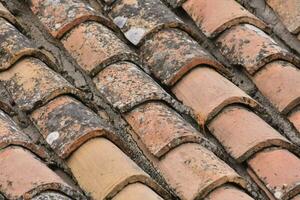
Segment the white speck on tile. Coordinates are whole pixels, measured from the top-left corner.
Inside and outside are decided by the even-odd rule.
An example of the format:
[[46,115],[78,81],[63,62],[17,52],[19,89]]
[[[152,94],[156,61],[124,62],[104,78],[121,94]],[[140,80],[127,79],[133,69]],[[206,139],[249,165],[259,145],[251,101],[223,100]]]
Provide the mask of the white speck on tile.
[[58,139],[59,137],[59,132],[56,131],[51,133],[47,136],[46,140],[48,144],[52,145],[54,141]]

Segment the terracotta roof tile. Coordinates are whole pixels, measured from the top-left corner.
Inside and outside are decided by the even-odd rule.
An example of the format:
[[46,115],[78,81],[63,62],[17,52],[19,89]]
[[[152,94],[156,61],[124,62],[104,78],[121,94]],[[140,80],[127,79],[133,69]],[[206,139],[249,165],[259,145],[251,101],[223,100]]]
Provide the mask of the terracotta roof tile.
[[67,32],[77,25],[85,21],[98,21],[112,28],[114,27],[110,20],[97,11],[87,4],[83,3],[83,1],[77,0],[58,0],[54,1],[50,0],[30,0],[31,8],[34,14],[37,15],[41,22],[47,27],[51,34],[55,37],[60,38]]
[[288,116],[288,119],[292,122],[298,131],[300,132],[300,106],[296,107]]
[[253,80],[259,89],[263,94],[265,96],[274,104],[279,111],[285,114],[292,110],[294,107],[300,103],[300,70],[292,64],[284,61],[275,61],[268,64],[254,76]]
[[62,42],[66,48],[77,61],[83,69],[89,72],[94,76],[103,68],[113,63],[118,61],[125,60],[137,61],[138,59],[137,55],[132,52],[111,30],[97,22],[90,21],[82,23],[73,29],[61,39]]
[[145,73],[140,70],[137,66],[132,63],[126,62],[118,62],[120,63],[113,64],[107,67],[103,70],[93,79],[97,87],[102,94],[107,98],[110,103],[114,107],[118,109],[122,112],[125,112],[134,107],[146,101],[155,100],[164,100],[169,101],[169,95],[157,84]]
[[184,144],[176,148],[171,151],[161,160],[159,164],[161,173],[164,173],[164,176],[170,184],[175,186],[175,189],[180,197],[183,199],[190,200],[197,199],[197,198],[201,199],[214,189],[219,186],[225,183],[229,182],[233,182],[239,184],[244,185],[243,179],[236,174],[232,169],[220,160],[213,154],[204,148],[197,144],[189,143],[191,144]]
[[125,118],[132,127],[142,141],[153,155],[158,157],[158,158],[162,156],[172,149],[175,148],[183,143],[192,142],[197,142],[201,140],[201,136],[191,125],[184,121],[182,117],[175,112],[175,111],[161,103],[155,102],[151,102],[142,105],[129,112],[125,114]]
[[11,199],[15,199],[23,197],[25,199],[30,199],[37,194],[43,191],[51,190],[54,191],[59,191],[63,189],[63,188],[71,190],[71,188],[67,184],[31,153],[28,151],[19,147],[8,147],[0,152],[0,165],[1,169],[0,176],[0,189],[7,198]]
[[193,110],[195,114],[200,125],[205,125],[207,121],[213,118],[220,111],[225,107],[230,104],[237,103],[248,105],[251,107],[255,107],[257,104],[255,100],[254,100],[232,83],[226,79],[213,69],[205,66],[201,66],[194,69],[188,74],[181,79],[172,89],[173,92],[178,99],[182,101],[185,105],[190,106]]
[[231,185],[225,185],[218,188],[214,190],[214,191],[209,194],[205,200],[253,200],[251,197],[239,189]]
[[67,161],[68,165],[79,182],[82,188],[90,192],[95,199],[99,199],[111,198],[113,197],[130,183],[135,183],[140,182],[155,187],[155,184],[148,175],[144,172],[116,146],[108,140],[104,138],[97,138],[92,140],[87,141],[83,146],[73,153]]
[[171,86],[175,84],[180,78],[190,70],[201,64],[205,64],[210,66],[221,72],[226,73],[226,69],[217,61],[205,50],[194,40],[186,33],[178,29],[164,29],[153,35],[151,39],[146,40],[145,44],[140,47],[140,51],[141,57],[146,65],[149,66],[150,70],[154,75],[158,79],[165,84]]
[[298,195],[293,198],[290,199],[292,200],[300,200],[300,195]]
[[277,149],[262,152],[257,154],[248,162],[255,175],[262,181],[273,194],[277,199],[287,199],[300,192],[300,187],[299,183],[300,179],[300,160],[294,155],[286,150]]
[[290,53],[286,50],[282,48],[269,36],[261,30],[251,25],[245,24],[241,25],[235,26],[221,34],[217,40],[217,44],[220,49],[222,54],[234,65],[242,65],[251,76],[266,64],[272,61],[280,59],[281,60],[285,60],[291,62],[295,64],[300,64],[299,59]]
[[227,108],[213,120],[208,126],[212,133],[222,144],[230,155],[240,162],[247,160],[250,156],[263,149],[267,147],[276,146],[280,146],[289,148],[291,145],[288,141],[275,130],[264,121],[252,112],[242,107],[238,106],[232,106]]
[[134,200],[142,200],[140,199],[147,200],[164,200],[149,188],[144,185],[139,183],[134,183],[136,184],[130,184],[127,186],[112,199],[113,200],[129,200],[127,199]]
[[9,69],[5,71],[0,73],[0,80],[5,82],[5,84],[12,97],[18,106],[23,110],[28,111],[33,109],[37,105],[43,104],[57,96],[63,94],[69,93],[76,94],[79,92],[64,79],[49,68],[48,68],[46,64],[39,60],[34,58],[24,58],[16,63]]
[[108,13],[114,22],[122,31],[127,39],[135,45],[142,44],[147,37],[152,33],[156,32],[164,28],[169,27],[176,27],[188,30],[187,26],[170,10],[159,0],[119,0],[114,4],[112,10]]
[[287,0],[289,1],[281,0],[266,0],[266,1],[271,8],[278,14],[280,18],[283,22],[286,27],[287,27],[289,31],[295,34],[300,32],[300,2],[297,0]]
[[44,106],[34,111],[31,115],[34,122],[46,140],[53,149],[63,158],[67,157],[89,139],[99,136],[107,136],[113,138],[110,128],[93,112],[78,101],[70,97],[66,96],[60,96],[50,102]]
[[252,24],[260,28],[265,29],[266,25],[260,20],[245,9],[233,0],[225,0],[221,1],[217,0],[187,0],[182,6],[187,13],[191,16],[207,37],[214,37],[225,30],[235,25],[245,23]]

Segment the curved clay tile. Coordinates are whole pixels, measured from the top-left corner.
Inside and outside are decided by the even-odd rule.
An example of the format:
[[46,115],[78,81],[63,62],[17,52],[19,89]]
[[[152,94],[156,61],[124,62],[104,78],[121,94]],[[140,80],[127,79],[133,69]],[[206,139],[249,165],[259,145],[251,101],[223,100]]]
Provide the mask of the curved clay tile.
[[224,185],[220,187],[211,192],[206,198],[205,200],[253,200],[253,198],[252,198],[241,190],[236,187],[232,185]]
[[298,107],[294,108],[288,116],[288,119],[292,122],[296,129],[300,132],[300,106],[296,106]]

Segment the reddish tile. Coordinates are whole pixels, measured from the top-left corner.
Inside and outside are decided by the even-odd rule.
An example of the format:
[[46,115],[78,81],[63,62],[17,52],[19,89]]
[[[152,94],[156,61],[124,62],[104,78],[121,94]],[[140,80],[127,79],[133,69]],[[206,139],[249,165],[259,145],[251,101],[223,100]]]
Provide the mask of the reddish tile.
[[140,199],[147,200],[163,200],[161,197],[152,190],[146,186],[142,184],[138,183],[134,183],[136,184],[131,184],[127,186],[112,199],[113,200],[142,200]]
[[33,152],[41,157],[45,158],[46,157],[46,153],[44,149],[39,146],[34,144],[27,135],[25,135],[11,119],[5,114],[0,109],[0,131],[1,129],[0,136],[0,149],[3,149],[9,146],[15,145],[16,146],[21,146]]
[[8,21],[13,24],[16,24],[16,21],[14,16],[4,7],[2,3],[0,3],[0,16]]
[[102,25],[97,22],[90,21],[82,23],[67,34],[61,40],[65,47],[81,66],[85,70],[92,74],[92,76],[96,75],[100,70],[109,65],[118,61],[125,60],[137,61],[138,57],[129,49],[127,45],[123,42],[109,29]]
[[256,85],[263,95],[269,99],[275,106],[279,111],[285,114],[292,110],[294,107],[300,103],[300,70],[292,64],[284,61],[275,61],[268,64],[254,76],[254,81]]
[[137,66],[131,63],[127,62],[121,62],[114,64],[107,67],[98,74],[93,80],[99,90],[107,99],[113,107],[118,108],[121,112],[125,112],[131,108],[140,104],[147,101],[154,100],[163,100],[168,101],[168,94],[157,84],[145,73],[140,70]]
[[30,0],[30,5],[33,12],[48,29],[53,36],[57,38],[61,38],[65,33],[69,31],[77,25],[85,21],[97,21],[111,28],[113,28],[112,22],[101,14],[95,10],[89,5],[79,0],[55,0],[57,1],[49,0]]
[[94,199],[110,199],[123,189],[129,184],[139,182],[155,188],[157,187],[151,178],[144,172],[114,144],[105,138],[96,138],[88,141],[84,144],[68,158],[67,163],[82,188],[91,194]]
[[243,162],[256,152],[257,152],[267,147],[275,146],[279,146],[289,148],[293,146],[290,143],[274,129],[270,126],[264,121],[252,112],[242,107],[238,106],[232,106],[227,108],[215,118],[212,121],[208,126],[211,132],[222,144],[230,155],[238,161]]
[[52,99],[62,94],[71,93],[76,95],[80,93],[64,79],[49,68],[46,64],[39,60],[35,58],[24,58],[16,63],[15,65],[8,70],[0,73],[0,80],[5,82],[5,84],[13,99],[19,107],[23,110],[27,111],[32,110],[35,106],[43,104]]
[[46,105],[34,111],[31,115],[31,117],[39,130],[48,143],[56,152],[60,157],[65,158],[67,157],[84,143],[92,138],[102,136],[106,136],[112,139],[115,139],[113,134],[111,130],[100,117],[88,108],[86,107],[80,102],[70,97],[66,96],[60,96],[50,102]]
[[300,106],[296,107],[288,116],[288,119],[292,122],[296,129],[300,132]]
[[234,186],[230,185],[225,185],[218,188],[216,189],[209,194],[204,200],[253,200],[253,198],[252,198],[243,191],[239,189]]
[[300,1],[298,0],[287,0],[289,1],[283,0],[266,0],[266,1],[271,8],[276,12],[281,20],[290,32],[296,34],[300,32]]
[[43,191],[50,190],[56,191],[57,190],[62,190],[59,188],[69,187],[67,184],[45,165],[30,152],[19,147],[8,147],[0,152],[0,165],[1,169],[0,176],[0,189],[7,198],[11,199],[15,199],[23,197],[25,199],[29,199],[39,193]]
[[207,37],[214,37],[216,36],[225,30],[235,25],[241,24],[243,23],[252,24],[262,29],[266,28],[265,24],[240,5],[236,1],[232,0],[187,0],[182,6],[185,11],[191,16],[196,23],[201,29]]
[[197,144],[193,143],[183,144],[169,152],[160,162],[159,165],[160,170],[169,184],[173,187],[180,198],[186,200],[203,199],[206,195],[217,187],[225,183],[232,182],[243,185],[244,186],[245,181],[232,170],[232,169],[219,159],[212,153],[201,146]]
[[300,159],[293,154],[286,150],[278,149],[272,149],[274,150],[264,151],[256,154],[253,158],[248,161],[248,163],[251,169],[255,174],[266,186],[273,194],[277,199],[288,199],[293,196],[300,192]]
[[186,33],[178,29],[164,29],[155,34],[151,39],[147,40],[143,46],[141,46],[140,51],[141,56],[146,66],[149,66],[150,70],[154,75],[158,79],[165,84],[171,86],[175,84],[180,78],[190,70],[201,64],[203,65],[205,64],[215,68],[220,71],[226,73],[225,68],[218,62],[205,50],[194,40]]
[[248,73],[252,75],[265,65],[270,62],[276,60],[285,60],[291,62],[295,64],[300,64],[299,59],[295,56],[279,46],[272,38],[265,33],[259,29],[251,25],[244,24],[233,27],[222,34],[217,40],[217,44],[220,49],[222,54],[234,65],[239,65],[243,66]]
[[176,27],[184,29],[187,29],[185,24],[168,8],[159,0],[119,0],[114,4],[112,9],[109,14],[112,19],[117,26],[121,29],[125,36],[129,41],[135,45],[139,45],[145,41],[150,34],[158,31],[164,28],[169,27]]
[[165,154],[172,149],[175,148],[183,143],[192,142],[201,142],[201,135],[189,124],[178,114],[173,110],[164,104],[156,102],[146,103],[125,114],[125,117],[127,121],[132,127],[135,132],[151,153],[159,158]]
[[226,106],[230,104],[237,103],[241,103],[253,107],[257,105],[255,101],[240,89],[213,69],[205,66],[201,66],[194,69],[188,74],[186,75],[174,86],[172,90],[176,97],[180,100],[186,105],[192,108],[196,116],[199,123],[204,126],[206,122],[215,116],[221,110]]

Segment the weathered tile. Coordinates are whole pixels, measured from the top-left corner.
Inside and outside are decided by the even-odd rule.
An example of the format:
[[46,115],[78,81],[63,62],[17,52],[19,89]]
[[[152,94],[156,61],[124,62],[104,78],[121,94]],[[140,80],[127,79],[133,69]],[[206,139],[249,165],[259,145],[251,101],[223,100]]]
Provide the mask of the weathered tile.
[[289,1],[283,0],[266,0],[267,4],[276,12],[281,20],[290,32],[296,34],[300,32],[300,1],[298,0],[287,0]]
[[262,29],[266,29],[266,25],[260,20],[236,2],[237,1],[231,0],[187,0],[182,6],[185,11],[190,15],[199,27],[207,37],[214,37],[216,36],[225,30],[235,25],[246,23],[248,24],[252,24]]
[[232,182],[244,186],[245,183],[243,179],[238,175],[227,165],[212,153],[201,146],[197,144],[193,143],[184,144],[172,150],[161,160],[159,164],[161,173],[162,173],[167,181],[175,190],[178,195],[181,199],[191,200],[198,199],[203,199],[206,195],[217,187],[225,183]]
[[14,16],[4,7],[2,3],[0,3],[0,17],[4,18],[5,19],[11,23],[14,24],[16,24],[16,21]]
[[166,85],[171,86],[175,84],[182,76],[195,67],[199,65],[208,65],[215,68],[220,71],[226,73],[225,68],[218,62],[205,50],[194,40],[186,33],[178,29],[164,29],[155,34],[152,38],[147,40],[144,45],[140,47],[140,53],[143,61],[149,68],[151,72],[157,78]]
[[20,108],[25,111],[30,111],[35,107],[39,105],[44,104],[50,100],[62,94],[71,93],[76,95],[80,93],[62,77],[50,69],[46,64],[39,60],[35,58],[24,58],[16,63],[9,69],[5,71],[0,73],[0,80],[5,82],[5,84],[13,99]]
[[279,46],[272,38],[265,33],[259,29],[251,25],[245,24],[233,27],[221,34],[217,40],[217,44],[221,52],[231,63],[235,65],[242,65],[251,76],[266,64],[272,61],[277,60],[285,60],[293,63],[298,66],[300,63],[299,59],[295,56]]
[[134,107],[144,102],[152,100],[164,100],[171,103],[168,94],[157,84],[145,73],[140,70],[137,66],[132,63],[126,62],[120,62],[111,65],[107,67],[98,74],[93,80],[99,90],[103,95],[109,101],[111,105],[122,112],[125,112]]
[[239,189],[238,188],[231,185],[225,185],[218,188],[216,189],[209,194],[204,200],[253,200],[253,198],[252,198],[244,192]]
[[300,106],[298,106],[288,115],[288,119],[292,122],[296,129],[300,132]]
[[292,198],[290,199],[293,200],[300,200],[300,195],[298,195]]
[[132,127],[135,132],[141,140],[153,155],[159,158],[165,154],[172,149],[184,143],[193,142],[198,142],[202,139],[200,134],[178,114],[173,110],[164,104],[157,102],[150,102],[139,106],[131,111],[125,114],[125,118]]
[[274,129],[254,113],[249,111],[245,108],[238,106],[232,106],[227,108],[215,118],[212,121],[208,126],[211,132],[220,142],[224,147],[229,154],[239,162],[243,162],[256,152],[257,152],[267,147],[278,146],[289,148],[293,146],[289,142]]
[[259,178],[273,194],[277,199],[281,199],[283,200],[288,199],[293,196],[300,192],[300,160],[298,157],[286,150],[278,149],[271,150],[267,150],[256,154],[252,159],[248,161],[248,163],[251,169],[255,174]]
[[197,121],[203,126],[211,119],[221,110],[226,106],[236,103],[240,103],[253,107],[257,106],[257,102],[236,86],[213,69],[205,66],[199,66],[183,77],[172,89],[172,90],[176,97],[180,100],[186,105],[192,108],[197,118]]
[[183,3],[187,1],[188,0],[165,0],[165,2],[166,2],[173,8],[177,8],[181,6],[182,6]]
[[61,96],[49,102],[49,103],[44,106],[34,111],[31,115],[32,120],[36,125],[39,130],[48,143],[56,152],[60,157],[65,158],[67,157],[84,143],[88,140],[92,138],[102,136],[106,136],[113,139],[113,134],[110,129],[99,116],[81,103],[73,98],[66,96]]
[[30,152],[26,150],[19,147],[8,147],[0,152],[0,165],[1,169],[0,176],[0,188],[1,192],[10,199],[15,199],[23,197],[25,199],[30,199],[37,194],[43,191],[50,190],[56,191],[60,191],[64,188],[69,188],[69,186],[59,177]]
[[125,36],[129,41],[135,45],[139,45],[143,43],[150,34],[158,31],[164,28],[169,27],[176,27],[184,29],[188,29],[184,23],[168,8],[159,0],[119,0],[114,4],[112,9],[109,14],[112,19],[117,26],[121,29]]
[[257,73],[255,75],[253,79],[255,83],[258,88],[267,99],[281,112],[285,114],[292,110],[294,107],[300,103],[300,70],[294,65],[284,61],[275,61],[268,64],[262,69]]
[[44,192],[40,194],[35,196],[35,197],[32,198],[32,200],[70,200],[72,199],[68,197],[57,192]]
[[68,158],[67,163],[82,188],[91,194],[94,199],[109,199],[113,197],[130,183],[142,183],[152,188],[158,187],[148,175],[144,172],[131,160],[116,146],[111,142],[104,138],[97,138],[88,141],[84,144]]
[[161,197],[152,190],[146,186],[140,183],[134,183],[136,184],[131,184],[127,186],[112,199],[113,200],[142,200],[140,199],[147,200],[163,200]]
[[83,69],[90,73],[93,76],[97,74],[100,70],[109,65],[116,62],[124,60],[137,61],[139,57],[129,49],[129,47],[114,34],[111,30],[97,22],[89,21],[82,23],[67,34],[61,40],[65,47],[69,52],[73,56]]
[[32,12],[38,17],[45,27],[49,30],[52,35],[57,38],[61,38],[65,33],[69,31],[76,26],[85,21],[97,21],[111,28],[115,28],[114,27],[113,23],[107,18],[100,13],[95,10],[89,5],[80,0],[30,0],[29,2]]

